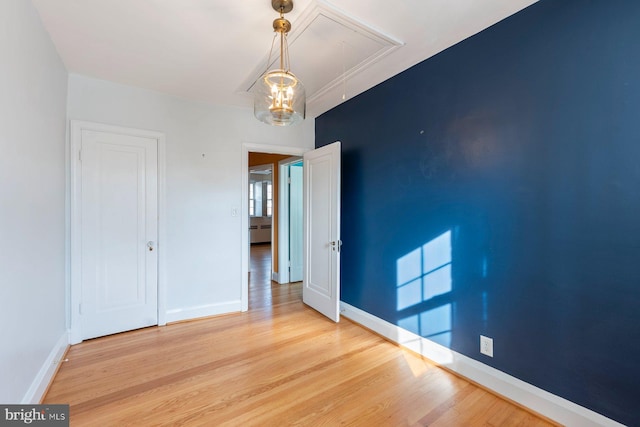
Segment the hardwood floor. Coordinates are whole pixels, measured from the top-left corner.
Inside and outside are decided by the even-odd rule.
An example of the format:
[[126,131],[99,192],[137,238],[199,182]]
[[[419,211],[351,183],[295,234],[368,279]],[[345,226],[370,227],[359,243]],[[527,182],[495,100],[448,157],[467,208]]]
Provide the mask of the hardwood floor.
[[271,280],[271,244],[257,244],[251,246],[250,274],[249,285],[249,310],[260,309],[270,310],[272,306],[278,306],[279,304],[294,301],[302,301],[302,294],[301,283],[290,285],[281,285]]
[[544,426],[552,424],[392,344],[346,319],[337,325],[301,303],[301,284],[279,285],[269,281],[270,263],[267,247],[255,247],[253,251],[250,287],[250,311],[194,321],[144,329],[87,341],[71,348],[45,399],[45,403],[70,403],[71,426],[279,426],[284,425],[315,426],[359,425],[370,426]]

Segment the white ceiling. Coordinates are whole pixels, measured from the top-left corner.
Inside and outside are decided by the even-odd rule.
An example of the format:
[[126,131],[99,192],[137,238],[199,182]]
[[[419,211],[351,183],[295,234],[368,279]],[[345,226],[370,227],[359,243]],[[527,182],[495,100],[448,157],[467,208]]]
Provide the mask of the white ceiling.
[[[69,72],[159,91],[185,98],[224,105],[251,106],[253,101],[246,91],[265,68],[273,34],[271,23],[277,16],[268,0],[32,0]],[[290,44],[291,70],[304,82],[307,89],[307,116],[315,117],[350,98],[518,11],[538,0],[406,0],[393,2],[378,0],[295,0],[294,10],[287,15],[293,28],[289,36]]]

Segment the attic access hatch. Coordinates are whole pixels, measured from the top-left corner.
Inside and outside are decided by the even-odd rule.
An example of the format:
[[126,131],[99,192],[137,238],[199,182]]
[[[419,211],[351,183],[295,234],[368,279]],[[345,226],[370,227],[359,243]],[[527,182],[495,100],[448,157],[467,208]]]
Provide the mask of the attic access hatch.
[[[302,14],[299,19],[292,23],[292,29],[288,36],[289,54],[291,61],[291,70],[304,84],[307,95],[307,110],[312,109],[314,102],[355,75],[371,66],[384,56],[403,45],[403,43],[385,35],[352,17],[348,16],[324,3],[313,2]],[[272,69],[279,60],[279,54],[272,58],[267,67],[268,52],[240,88],[241,92],[251,92],[256,80],[268,69]]]

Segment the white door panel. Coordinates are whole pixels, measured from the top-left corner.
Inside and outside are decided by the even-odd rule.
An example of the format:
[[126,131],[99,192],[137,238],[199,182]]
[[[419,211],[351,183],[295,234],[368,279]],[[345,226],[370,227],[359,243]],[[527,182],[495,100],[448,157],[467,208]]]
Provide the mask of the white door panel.
[[86,339],[157,324],[157,251],[154,244],[157,239],[157,139],[94,131],[82,130],[81,143],[81,320],[82,339]]
[[340,141],[304,154],[304,216],[305,239],[304,246],[305,270],[303,288],[303,301],[310,306],[336,322],[339,321],[340,262]]

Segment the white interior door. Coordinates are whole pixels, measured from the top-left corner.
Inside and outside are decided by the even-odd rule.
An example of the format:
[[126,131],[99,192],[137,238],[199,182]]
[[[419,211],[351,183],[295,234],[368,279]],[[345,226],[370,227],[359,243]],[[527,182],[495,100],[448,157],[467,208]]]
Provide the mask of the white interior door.
[[80,158],[81,200],[80,272],[81,282],[80,318],[82,340],[152,325],[158,324],[157,296],[158,282],[157,271],[158,261],[156,244],[158,231],[157,139],[98,131],[82,130]]
[[336,142],[304,154],[304,263],[303,302],[336,322],[339,322],[340,276],[340,172],[340,142]]
[[289,165],[290,175],[289,208],[289,244],[290,282],[298,282],[303,280],[303,216],[303,164],[301,162]]

